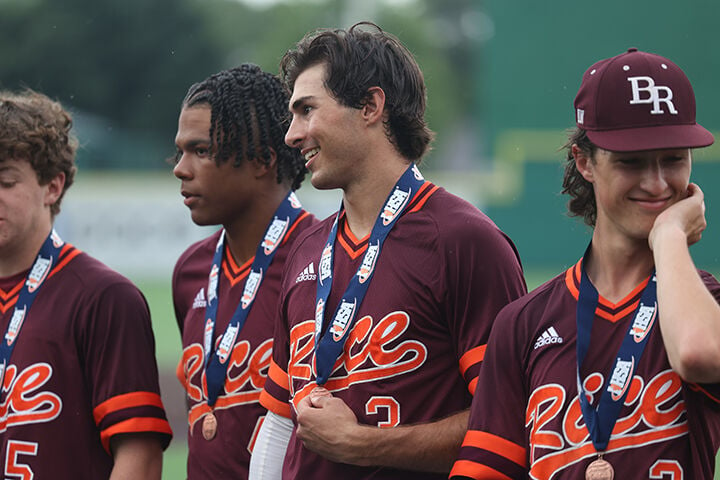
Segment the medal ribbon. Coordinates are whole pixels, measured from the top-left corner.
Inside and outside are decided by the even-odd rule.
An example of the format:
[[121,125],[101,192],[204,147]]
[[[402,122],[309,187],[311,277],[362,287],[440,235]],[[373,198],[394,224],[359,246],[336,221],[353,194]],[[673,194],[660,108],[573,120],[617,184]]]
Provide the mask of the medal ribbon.
[[357,314],[371,281],[375,266],[385,239],[411,199],[424,183],[424,179],[415,165],[411,164],[397,182],[388,197],[371,231],[367,248],[360,266],[350,282],[324,334],[322,334],[326,303],[331,291],[333,271],[332,261],[339,220],[343,207],[342,203],[336,216],[326,244],[323,250],[318,270],[315,319],[315,342],[316,384],[321,385],[326,383],[333,370],[333,366],[343,350],[346,339],[355,322]]
[[14,308],[13,313],[4,337],[0,344],[0,390],[4,381],[4,375],[21,329],[32,305],[43,283],[47,278],[59,256],[64,243],[57,233],[53,229],[44,242],[32,267],[20,291]]
[[287,197],[278,207],[266,230],[263,241],[259,244],[249,273],[246,279],[242,296],[217,348],[213,351],[212,342],[214,338],[218,305],[218,285],[224,248],[225,230],[221,234],[216,247],[209,276],[204,337],[204,344],[208,405],[212,408],[224,386],[230,356],[237,337],[244,325],[264,276],[288,230],[299,216],[302,206],[292,190]]
[[580,369],[587,353],[590,343],[591,331],[599,298],[599,294],[588,278],[585,267],[591,245],[589,245],[582,259],[582,273],[577,308],[577,383],[582,414],[594,446],[599,453],[605,451],[609,442],[611,434],[627,395],[634,373],[646,346],[657,317],[656,279],[654,270],[643,292],[637,309],[621,345],[612,369],[605,382],[597,408],[590,404],[580,376]]

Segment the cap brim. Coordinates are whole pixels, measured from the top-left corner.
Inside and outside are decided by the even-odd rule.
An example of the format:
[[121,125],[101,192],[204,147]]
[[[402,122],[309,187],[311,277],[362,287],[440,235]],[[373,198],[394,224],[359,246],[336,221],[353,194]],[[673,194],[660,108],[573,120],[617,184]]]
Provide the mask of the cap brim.
[[603,131],[586,131],[588,137],[594,144],[603,149],[618,152],[683,148],[696,148],[710,146],[714,141],[714,137],[710,132],[698,124],[692,125],[672,125],[645,127]]

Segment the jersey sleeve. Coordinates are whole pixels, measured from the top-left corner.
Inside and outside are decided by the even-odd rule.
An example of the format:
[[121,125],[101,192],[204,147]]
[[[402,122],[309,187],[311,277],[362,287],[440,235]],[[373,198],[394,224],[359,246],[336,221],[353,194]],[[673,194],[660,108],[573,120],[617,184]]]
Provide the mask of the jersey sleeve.
[[185,316],[187,315],[188,310],[187,301],[184,297],[181,291],[182,281],[182,274],[183,262],[181,257],[176,264],[173,271],[171,286],[173,305],[173,309],[178,328],[182,337]]
[[499,314],[492,331],[472,404],[468,428],[457,459],[450,474],[451,479],[469,478],[474,479],[527,479],[528,469],[525,437],[525,396],[523,363],[517,352],[523,351],[516,338],[521,337],[516,330],[511,307],[505,309]]
[[452,337],[456,345],[460,371],[467,383],[469,392],[473,394],[486,349],[486,345],[495,317],[504,306],[527,292],[519,256],[511,240],[485,217],[476,222],[464,224],[454,235],[444,235],[445,245],[448,284],[447,316]]
[[271,412],[286,418],[291,418],[289,378],[287,371],[287,367],[289,363],[289,329],[284,319],[282,293],[274,323],[274,333],[272,359],[265,384],[260,396],[260,404]]
[[[713,384],[702,384],[698,385],[694,384],[690,384],[691,390],[705,396],[705,397],[711,408],[720,409],[720,383],[715,383]],[[703,271],[699,271],[701,278],[708,289],[719,304],[720,302],[720,282],[710,273]]]
[[89,386],[94,418],[99,431],[104,448],[109,451],[110,439],[116,434],[155,433],[160,437],[164,448],[169,444],[172,434],[160,395],[154,341],[147,302],[137,288],[127,281],[116,281],[90,296],[80,315],[81,321],[78,346],[82,349],[81,355],[86,382]]

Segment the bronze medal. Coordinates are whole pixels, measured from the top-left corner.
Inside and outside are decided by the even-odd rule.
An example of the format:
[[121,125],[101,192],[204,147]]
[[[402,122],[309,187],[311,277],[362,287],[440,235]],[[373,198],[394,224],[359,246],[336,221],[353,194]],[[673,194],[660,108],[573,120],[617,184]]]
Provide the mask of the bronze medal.
[[614,480],[614,470],[611,464],[603,459],[599,458],[594,461],[590,463],[586,469],[585,476],[585,480]]
[[202,434],[205,440],[211,441],[215,437],[217,430],[217,420],[213,412],[209,412],[205,417],[202,424]]

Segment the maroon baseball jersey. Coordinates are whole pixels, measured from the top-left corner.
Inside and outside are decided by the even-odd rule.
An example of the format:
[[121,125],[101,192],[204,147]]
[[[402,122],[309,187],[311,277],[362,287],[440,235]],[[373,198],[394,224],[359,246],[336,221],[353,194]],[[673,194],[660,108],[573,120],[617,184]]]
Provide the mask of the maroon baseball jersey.
[[[188,412],[188,479],[227,478],[247,478],[252,445],[267,410],[257,402],[264,384],[272,353],[272,338],[282,269],[291,243],[302,230],[316,223],[315,217],[303,211],[288,231],[264,277],[249,314],[232,350],[225,382],[225,393],[221,393],[215,405],[215,415],[218,421],[217,434],[211,441],[206,440],[201,432],[203,418],[209,411],[204,377],[205,373],[203,341],[208,278],[220,231],[188,248],[177,261],[173,277],[173,295],[176,318],[182,334],[183,353],[178,369],[178,377],[187,394]],[[215,340],[222,336],[242,296],[244,285],[254,258],[241,265],[235,263],[226,246],[218,288],[219,301],[215,332]]]
[[[437,420],[468,408],[493,318],[502,307],[526,291],[518,255],[511,241],[483,214],[472,205],[426,182],[409,204],[385,241],[370,284],[342,353],[325,387],[347,403],[362,424],[386,427]],[[295,404],[314,388],[314,319],[318,263],[333,222],[333,216],[312,229],[296,243],[284,272],[272,365],[261,402],[273,412],[295,419],[289,400]],[[306,449],[293,433],[283,469],[283,478],[412,479],[445,478],[445,475],[377,468],[356,467],[332,462]],[[333,313],[349,281],[358,269],[368,246],[368,238],[357,240],[342,218],[339,226],[333,261],[333,283],[326,310]]]
[[[581,413],[576,376],[576,314],[581,261],[574,267],[504,309],[496,320],[473,404],[468,432],[451,477],[483,479],[585,479],[585,469],[597,456]],[[715,455],[720,443],[720,385],[685,384],[670,367],[657,321],[643,355],[627,383],[629,392],[620,412],[604,457],[615,468],[615,477],[623,480],[648,479],[680,480],[711,479]],[[592,405],[596,406],[624,336],[628,330],[648,278],[616,305],[600,297],[592,330],[589,350],[580,372]],[[702,279],[716,299],[720,298],[720,285],[709,273],[701,272]]]
[[[93,258],[66,243],[47,278],[42,285],[24,321],[5,373],[0,400],[0,432],[4,478],[100,479],[109,477],[113,464],[109,449],[110,438],[118,434],[152,432],[160,436],[165,447],[170,442],[171,432],[160,397],[153,336],[148,308],[144,298],[134,285]],[[0,315],[2,332],[6,331],[27,272],[0,280]]]

